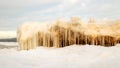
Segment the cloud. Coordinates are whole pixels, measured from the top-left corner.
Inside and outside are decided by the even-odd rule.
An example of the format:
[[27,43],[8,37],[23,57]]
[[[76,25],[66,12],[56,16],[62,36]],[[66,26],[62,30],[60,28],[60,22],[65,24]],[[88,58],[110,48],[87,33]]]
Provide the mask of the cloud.
[[37,6],[42,5],[49,3],[52,3],[57,1],[55,0],[41,0],[43,1],[39,0],[1,0],[0,3],[0,8],[7,9],[15,9],[27,7]]
[[3,28],[8,28],[8,29],[12,28],[16,28],[17,26],[25,21],[42,21],[53,20],[55,19],[69,17],[74,16],[78,16],[84,18],[88,18],[92,16],[92,17],[99,18],[118,18],[120,17],[119,13],[120,15],[120,9],[119,5],[120,1],[118,0],[98,0],[100,1],[96,0],[0,0],[0,25],[1,23],[0,27]]

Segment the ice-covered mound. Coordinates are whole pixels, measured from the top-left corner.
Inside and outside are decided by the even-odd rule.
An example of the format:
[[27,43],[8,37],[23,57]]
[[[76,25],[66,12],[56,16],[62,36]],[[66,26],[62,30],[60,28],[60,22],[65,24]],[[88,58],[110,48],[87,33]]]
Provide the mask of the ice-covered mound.
[[111,47],[106,47],[90,45],[73,45],[69,46],[61,48],[53,48],[39,47],[35,49],[26,51],[25,50],[19,51],[18,52],[17,48],[5,49],[0,49],[0,68],[120,68],[120,45],[118,45]]
[[45,23],[39,23],[33,22],[25,23],[18,28],[17,33],[17,39],[19,44],[19,48],[22,50],[26,50],[33,49],[42,45],[42,46],[49,47],[63,47],[75,44],[83,44],[96,45],[109,46],[113,46],[120,42],[120,22],[119,20],[104,22],[105,21],[101,21],[101,25],[98,21],[95,21],[92,17],[87,23],[77,17],[73,17],[68,21],[61,20],[53,22]]

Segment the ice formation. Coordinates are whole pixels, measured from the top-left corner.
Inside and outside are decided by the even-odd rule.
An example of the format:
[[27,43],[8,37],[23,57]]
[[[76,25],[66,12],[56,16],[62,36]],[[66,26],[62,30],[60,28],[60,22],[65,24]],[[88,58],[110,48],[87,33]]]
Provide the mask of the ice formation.
[[[120,43],[120,20],[111,21],[104,23],[98,23],[92,18],[89,19],[91,20],[87,23],[83,22],[83,21],[76,17],[72,17],[70,21],[64,21],[60,20],[53,23],[26,23],[22,25],[18,28],[17,35],[17,39],[19,44],[19,48],[23,50],[26,50],[33,49],[40,46],[53,47],[61,47],[68,46],[74,44],[84,44],[95,45],[110,46],[114,46],[115,44]],[[103,22],[102,20],[101,22]]]

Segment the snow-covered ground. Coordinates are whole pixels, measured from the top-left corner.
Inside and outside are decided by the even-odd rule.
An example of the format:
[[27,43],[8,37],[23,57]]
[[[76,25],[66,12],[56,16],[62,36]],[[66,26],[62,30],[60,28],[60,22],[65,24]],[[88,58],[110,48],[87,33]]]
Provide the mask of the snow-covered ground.
[[[67,47],[61,48],[53,48],[41,47],[31,50],[27,51],[21,50],[23,51],[18,50],[17,47],[8,48],[0,49],[0,68],[120,68],[120,45],[115,46],[111,47],[106,47],[90,45],[72,45]],[[17,43],[15,43],[16,47],[17,45]],[[9,45],[13,45],[14,44],[9,44]]]

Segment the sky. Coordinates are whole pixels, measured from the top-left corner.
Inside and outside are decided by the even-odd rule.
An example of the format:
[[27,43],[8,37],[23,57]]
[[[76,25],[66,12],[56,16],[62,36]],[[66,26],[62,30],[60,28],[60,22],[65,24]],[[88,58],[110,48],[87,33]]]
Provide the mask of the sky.
[[0,0],[0,30],[16,30],[18,26],[25,22],[39,22],[55,20],[61,18],[69,18],[75,16],[86,19],[90,19],[88,18],[93,17],[97,19],[106,19],[104,18],[111,19],[119,19],[120,17],[120,0]]

